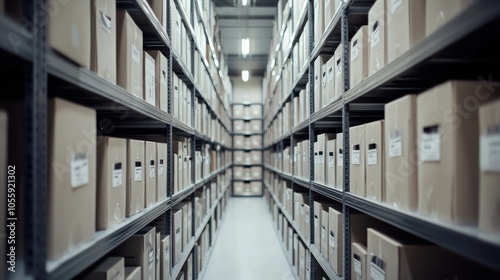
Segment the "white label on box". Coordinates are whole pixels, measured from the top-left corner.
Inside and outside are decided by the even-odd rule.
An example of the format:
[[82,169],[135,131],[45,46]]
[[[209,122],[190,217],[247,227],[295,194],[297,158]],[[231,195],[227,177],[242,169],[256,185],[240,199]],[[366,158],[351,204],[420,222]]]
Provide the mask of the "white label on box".
[[87,153],[76,153],[72,155],[71,164],[71,187],[76,188],[85,185],[89,183],[89,168],[88,157]]
[[151,60],[146,59],[145,74],[146,80],[143,82],[145,82],[145,86],[146,102],[154,106],[155,106],[156,101],[155,90],[155,66],[154,62],[150,61]]
[[149,172],[149,176],[150,178],[154,178],[155,176],[155,167],[154,160],[152,160],[150,161]]
[[485,135],[481,136],[480,141],[480,165],[481,171],[488,172],[500,172],[500,134],[496,134],[494,135]]
[[164,166],[163,159],[160,159],[158,167],[158,174],[159,176],[163,176],[164,174]]
[[335,153],[331,152],[329,154],[329,168],[334,168],[335,166],[335,159],[334,154]]
[[437,126],[425,127],[423,129],[423,133],[421,139],[421,160],[424,162],[429,162],[440,161],[441,157],[440,151],[441,145],[441,141],[439,129],[439,126],[435,125]]
[[380,40],[380,30],[379,23],[378,21],[374,24],[373,29],[373,30],[371,34],[371,48],[372,48],[378,44]]
[[328,81],[330,84],[333,80],[334,79],[333,66],[330,66],[328,69]]
[[121,186],[123,182],[123,179],[122,162],[113,164],[113,187],[117,187]]
[[356,40],[352,43],[351,52],[351,61],[354,61],[358,56],[359,51],[358,48],[358,40]]
[[402,156],[402,139],[400,131],[395,131],[391,132],[389,136],[390,140],[389,141],[389,157],[392,158]]
[[359,276],[357,277],[362,277],[362,272],[361,261],[356,259],[354,259],[354,267],[355,273]]
[[360,165],[360,150],[358,149],[354,149],[354,146],[360,146],[358,145],[354,145],[352,151],[351,156],[351,160],[352,164],[356,165]]
[[101,19],[101,24],[100,24],[102,29],[109,34],[111,34],[112,24],[111,18],[103,13],[104,12],[100,11]]
[[329,241],[330,246],[333,248],[335,248],[335,237],[333,233],[334,232],[330,232]]
[[326,69],[323,73],[322,71],[322,87],[325,87],[327,83],[327,74]]
[[323,165],[324,163],[324,158],[323,153],[324,152],[320,151],[318,157],[318,163],[319,165]]
[[73,48],[78,49],[79,49],[80,45],[80,36],[79,27],[76,23],[72,23],[71,26],[71,41]]
[[316,153],[314,156],[314,164],[317,165],[318,165],[318,156]]
[[181,234],[181,229],[179,226],[176,230],[175,239],[175,243],[179,243],[180,242]]
[[375,144],[370,144],[367,154],[367,164],[370,165],[377,165],[377,150],[376,146],[372,147],[371,145],[377,145]]
[[337,166],[339,167],[343,167],[343,154],[341,149],[340,149],[338,154],[337,161]]
[[371,263],[370,275],[372,280],[385,280],[385,272],[379,267],[373,263]]
[[131,56],[134,61],[138,63],[140,63],[140,53],[139,51],[134,44],[131,44]]
[[134,177],[136,182],[141,182],[142,180],[142,162],[138,161],[136,161],[135,163],[134,174],[135,172]]
[[401,6],[402,2],[402,0],[391,0],[390,10],[393,15],[397,9]]
[[338,75],[339,77],[342,72],[342,59],[340,58],[339,57],[336,61],[336,71],[337,69],[336,73],[337,77]]

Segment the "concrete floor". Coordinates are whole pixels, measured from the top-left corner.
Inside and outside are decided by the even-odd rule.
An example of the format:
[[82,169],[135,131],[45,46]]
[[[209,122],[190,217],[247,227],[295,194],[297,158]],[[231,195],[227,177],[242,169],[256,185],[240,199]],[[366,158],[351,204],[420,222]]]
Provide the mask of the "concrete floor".
[[289,280],[294,279],[292,275],[287,261],[273,227],[273,223],[266,204],[262,198],[232,198],[229,203],[225,213],[224,220],[211,257],[208,264],[204,279],[209,280]]

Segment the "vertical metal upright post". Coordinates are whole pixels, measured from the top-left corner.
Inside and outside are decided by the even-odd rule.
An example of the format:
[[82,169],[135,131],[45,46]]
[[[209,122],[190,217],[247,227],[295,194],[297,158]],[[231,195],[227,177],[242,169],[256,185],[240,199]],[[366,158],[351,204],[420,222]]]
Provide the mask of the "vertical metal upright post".
[[350,118],[349,105],[345,103],[345,93],[349,88],[349,50],[348,7],[343,4],[341,23],[341,43],[343,47],[344,77],[344,94],[342,95],[343,101],[343,126],[344,148],[343,152],[344,156],[344,183],[343,202],[344,250],[344,279],[350,279],[350,258],[351,246],[350,223],[350,209],[346,204],[346,193],[350,191],[349,179],[350,171],[349,164],[350,160],[349,155],[350,148],[349,139]]
[[26,274],[44,280],[47,276],[46,268],[47,250],[47,209],[48,205],[47,194],[47,115],[47,96],[46,27],[46,0],[25,0],[24,16],[33,23],[34,30],[29,30],[34,34],[33,41],[33,61],[31,66],[26,66],[24,77],[25,78],[24,121],[25,125],[24,130],[25,134],[24,153],[24,175],[25,181],[24,186],[25,190],[24,201],[25,262]]

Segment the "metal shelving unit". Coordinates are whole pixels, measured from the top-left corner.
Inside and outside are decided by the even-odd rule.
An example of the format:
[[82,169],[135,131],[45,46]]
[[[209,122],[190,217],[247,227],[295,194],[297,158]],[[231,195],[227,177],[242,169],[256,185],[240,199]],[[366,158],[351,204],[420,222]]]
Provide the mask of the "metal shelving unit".
[[[479,233],[476,228],[456,226],[427,218],[413,212],[402,212],[385,205],[351,194],[349,186],[349,127],[383,118],[385,104],[409,93],[417,93],[450,79],[497,80],[500,73],[497,63],[500,59],[498,48],[497,31],[500,27],[500,2],[492,0],[478,0],[463,12],[436,31],[416,44],[413,48],[352,89],[349,84],[349,41],[362,25],[366,24],[368,13],[375,0],[349,0],[344,2],[340,10],[326,26],[324,34],[314,43],[314,1],[310,0],[308,4],[308,18],[310,29],[310,55],[307,61],[308,66],[299,73],[299,81],[294,79],[291,92],[284,92],[284,97],[275,97],[273,102],[278,102],[277,107],[267,108],[264,138],[268,135],[268,128],[276,121],[286,102],[293,102],[293,93],[302,90],[309,80],[309,99],[310,117],[265,146],[264,150],[282,153],[285,147],[290,147],[290,154],[293,154],[293,144],[295,139],[309,139],[312,144],[317,134],[325,132],[343,132],[344,181],[342,190],[323,185],[314,181],[314,156],[313,145],[310,145],[310,173],[307,181],[292,174],[286,174],[274,167],[264,164],[265,170],[284,180],[291,182],[292,191],[298,186],[309,189],[310,205],[319,198],[326,198],[342,204],[344,217],[344,276],[339,277],[314,245],[309,246],[311,253],[311,267],[318,263],[330,279],[350,279],[351,266],[350,245],[350,213],[354,211],[365,213],[409,233],[429,241],[494,270],[500,269],[496,260],[500,258],[500,244],[490,236]],[[344,93],[342,98],[314,112],[314,61],[320,54],[332,54],[339,45],[344,45]],[[268,94],[274,94],[283,79],[279,79]],[[275,195],[270,193],[277,206],[281,206]],[[283,67],[277,66],[277,71],[280,78]],[[313,227],[311,227],[311,241],[314,241]],[[315,280],[315,274],[312,270],[310,277]],[[277,41],[282,41],[283,31]],[[288,58],[291,54],[285,52],[284,56]],[[312,209],[310,219],[315,216]],[[271,190],[266,181],[266,189]],[[276,51],[282,47],[280,42]]]
[[[0,14],[0,32],[7,35],[0,37],[0,60],[12,66],[12,72],[1,79],[6,89],[16,93],[3,96],[2,100],[10,98],[24,99],[25,116],[24,162],[24,184],[17,189],[24,192],[24,199],[17,204],[23,210],[24,227],[17,232],[22,243],[23,252],[18,252],[21,257],[17,259],[15,279],[69,279],[77,276],[145,226],[160,218],[167,220],[167,235],[172,227],[172,208],[183,200],[191,200],[194,206],[195,191],[216,181],[231,164],[207,174],[202,174],[203,179],[180,192],[173,194],[172,175],[167,182],[167,199],[161,201],[107,230],[97,231],[92,241],[85,243],[70,253],[56,260],[47,260],[47,188],[48,174],[47,167],[47,99],[53,97],[59,97],[96,110],[98,125],[100,120],[110,120],[113,124],[113,132],[102,131],[104,135],[150,139],[157,142],[165,142],[170,148],[174,135],[191,138],[191,151],[193,155],[197,144],[209,143],[213,146],[219,145],[223,151],[231,148],[220,142],[219,135],[203,135],[194,128],[195,96],[207,105],[211,115],[227,134],[231,132],[226,121],[228,113],[224,105],[222,114],[218,114],[195,81],[193,74],[195,49],[203,51],[194,40],[193,23],[188,21],[187,13],[195,14],[198,1],[192,0],[191,11],[180,9],[192,42],[191,65],[187,65],[171,47],[169,23],[165,30],[155,16],[146,0],[116,0],[117,10],[127,10],[142,32],[144,50],[160,50],[168,60],[168,90],[171,90],[172,72],[176,73],[187,85],[192,96],[192,124],[185,124],[172,117],[170,94],[168,94],[168,108],[166,112],[157,108],[134,96],[124,89],[101,78],[92,71],[78,66],[62,57],[47,46],[47,0],[23,0],[25,19],[33,25],[23,25],[5,14]],[[174,279],[188,257],[203,228],[209,223],[227,190],[226,185],[199,229],[192,233],[193,238],[188,245],[180,262],[172,270]],[[167,169],[170,174],[173,167],[171,148],[167,153]],[[191,182],[194,182],[195,166],[193,157]],[[166,1],[167,11],[171,12],[170,1]],[[169,12],[166,19],[170,23],[171,17]],[[208,68],[206,58],[202,63]],[[175,1],[179,8],[181,2]],[[217,93],[213,95],[221,100]],[[1,275],[2,280],[8,276]]]

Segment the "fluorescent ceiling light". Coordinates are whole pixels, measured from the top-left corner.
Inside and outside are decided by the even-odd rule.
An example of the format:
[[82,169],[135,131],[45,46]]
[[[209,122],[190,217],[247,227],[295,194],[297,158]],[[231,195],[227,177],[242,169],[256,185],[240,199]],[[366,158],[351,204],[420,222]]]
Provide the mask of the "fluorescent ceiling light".
[[247,70],[243,70],[242,73],[242,79],[245,83],[246,82],[249,80],[249,71]]
[[245,6],[249,3],[248,2],[247,0],[242,0],[242,5]]
[[242,54],[245,56],[249,54],[250,48],[250,43],[249,38],[246,38],[242,39]]

